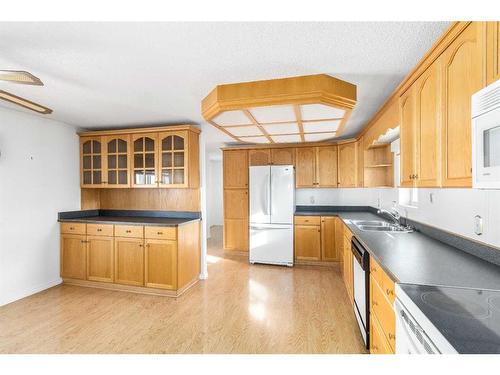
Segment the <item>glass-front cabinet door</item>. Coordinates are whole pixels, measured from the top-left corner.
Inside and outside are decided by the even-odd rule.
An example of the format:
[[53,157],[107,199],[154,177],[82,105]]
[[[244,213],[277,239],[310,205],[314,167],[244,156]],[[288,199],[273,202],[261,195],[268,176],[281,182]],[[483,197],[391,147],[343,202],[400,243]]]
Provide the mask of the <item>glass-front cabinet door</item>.
[[117,135],[115,136],[110,136],[106,137],[105,145],[106,149],[106,167],[107,187],[130,187],[130,177],[129,170],[130,166],[129,155],[130,135]]
[[159,153],[159,174],[160,176],[159,187],[174,187],[176,188],[188,186],[188,133],[184,130],[179,132],[165,132],[159,134],[159,144],[160,148]]
[[158,133],[150,133],[146,134],[132,134],[132,167],[131,171],[132,187],[158,187],[157,171],[158,167],[157,158],[158,147],[157,145]]
[[81,186],[89,188],[96,187],[101,187],[105,185],[104,172],[104,162],[103,158],[104,148],[102,143],[102,137],[80,137],[81,173]]

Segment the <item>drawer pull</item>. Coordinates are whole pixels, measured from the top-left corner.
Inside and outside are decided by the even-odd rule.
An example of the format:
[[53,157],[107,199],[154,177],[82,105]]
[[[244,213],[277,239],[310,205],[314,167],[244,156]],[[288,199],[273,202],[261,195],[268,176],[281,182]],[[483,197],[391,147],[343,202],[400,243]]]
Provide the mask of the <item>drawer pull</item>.
[[103,229],[99,228],[98,227],[97,232],[102,232],[102,230]]
[[139,244],[139,247],[143,247],[143,244]]
[[124,232],[128,233],[131,233],[131,230],[127,230]]
[[71,230],[75,230],[75,228],[73,227],[68,228]]
[[386,294],[389,295],[393,295],[394,293],[394,291],[389,289],[386,289]]
[[159,235],[162,235],[164,233],[160,231],[156,233]]

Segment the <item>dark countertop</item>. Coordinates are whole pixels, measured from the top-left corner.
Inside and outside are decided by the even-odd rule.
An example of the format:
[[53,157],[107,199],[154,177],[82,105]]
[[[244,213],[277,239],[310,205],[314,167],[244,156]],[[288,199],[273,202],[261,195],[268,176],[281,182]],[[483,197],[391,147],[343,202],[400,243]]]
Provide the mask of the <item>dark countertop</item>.
[[476,289],[443,287],[428,286],[405,284],[399,284],[400,287],[410,299],[416,306],[454,348],[459,353],[475,354],[500,353],[500,291],[496,291]]
[[58,214],[58,222],[74,222],[89,223],[112,224],[140,225],[151,226],[180,226],[195,221],[201,220],[200,213],[194,212],[151,211],[135,211],[131,210],[127,211],[119,210],[84,210],[78,211],[62,212]]
[[386,272],[395,282],[411,284],[436,285],[500,290],[500,267],[447,244],[427,236],[419,232],[407,233],[369,232],[358,229],[350,220],[386,220],[373,213],[374,209],[370,208],[358,208],[359,211],[346,211],[342,206],[339,210],[330,209],[310,210],[298,209],[294,215],[340,216],[356,237]]

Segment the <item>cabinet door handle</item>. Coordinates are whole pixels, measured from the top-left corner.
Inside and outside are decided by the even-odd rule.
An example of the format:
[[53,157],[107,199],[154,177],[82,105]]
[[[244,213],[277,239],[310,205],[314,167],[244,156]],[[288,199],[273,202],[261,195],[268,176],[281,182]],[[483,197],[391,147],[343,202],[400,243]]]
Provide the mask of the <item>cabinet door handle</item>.
[[131,230],[127,230],[124,232],[128,233],[131,233]]
[[393,295],[394,293],[394,291],[389,289],[386,289],[386,294],[389,295]]
[[163,232],[160,231],[156,233],[159,235],[163,235]]
[[68,228],[71,230],[75,230],[75,228],[73,227]]
[[389,333],[388,335],[391,340],[396,338],[395,334]]
[[102,232],[102,230],[103,229],[99,228],[98,227],[97,232]]
[[372,306],[378,306],[378,303],[376,301],[372,301]]
[[139,244],[139,247],[143,247],[143,244]]

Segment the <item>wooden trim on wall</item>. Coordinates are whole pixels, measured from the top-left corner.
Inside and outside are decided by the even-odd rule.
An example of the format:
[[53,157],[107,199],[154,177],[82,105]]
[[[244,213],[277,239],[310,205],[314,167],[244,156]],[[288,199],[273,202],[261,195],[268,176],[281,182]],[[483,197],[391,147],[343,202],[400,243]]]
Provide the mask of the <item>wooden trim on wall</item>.
[[80,136],[98,136],[109,135],[126,134],[149,133],[153,132],[174,131],[189,130],[200,134],[201,130],[193,125],[185,125],[171,125],[169,126],[161,125],[153,127],[135,128],[130,128],[110,129],[94,131],[84,131],[76,133]]

